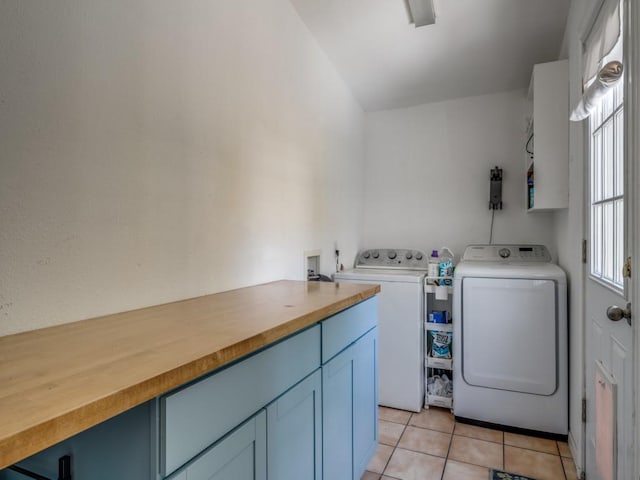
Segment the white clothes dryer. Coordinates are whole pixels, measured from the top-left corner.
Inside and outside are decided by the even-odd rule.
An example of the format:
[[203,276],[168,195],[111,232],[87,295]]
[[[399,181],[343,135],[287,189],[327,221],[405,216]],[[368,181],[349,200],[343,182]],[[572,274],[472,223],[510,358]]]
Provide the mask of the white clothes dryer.
[[428,264],[428,258],[423,252],[412,250],[379,249],[361,251],[356,259],[354,268],[334,274],[334,280],[339,283],[355,283],[378,284],[382,287],[378,299],[379,314],[378,329],[378,377],[379,405],[417,412],[421,411],[424,401],[423,342],[422,338],[424,311],[424,291],[423,286]]
[[568,431],[568,354],[566,274],[552,262],[548,250],[543,245],[473,245],[468,247],[455,271],[453,317],[454,336],[453,343],[454,371],[454,413],[456,417],[478,422],[540,432],[565,437]]

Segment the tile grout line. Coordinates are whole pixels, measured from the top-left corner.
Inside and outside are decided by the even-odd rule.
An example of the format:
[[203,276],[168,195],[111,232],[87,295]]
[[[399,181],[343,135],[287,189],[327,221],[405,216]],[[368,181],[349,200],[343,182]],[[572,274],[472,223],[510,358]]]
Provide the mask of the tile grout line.
[[443,467],[443,470],[441,476],[441,480],[444,480],[444,477],[448,461],[449,461],[449,456],[451,449],[453,438],[455,431],[456,422],[454,421],[453,428],[450,435],[449,444],[447,450]]
[[[446,456],[444,458],[443,468],[440,480],[443,480],[445,468],[452,442],[453,434],[455,427],[455,419],[453,429],[449,432],[444,432],[437,430],[426,428],[416,425],[411,425],[411,420],[416,413],[412,413],[405,424],[400,423],[387,420],[383,420],[388,422],[403,425],[403,430],[393,448],[390,456],[385,465],[380,478],[383,476],[387,476],[390,478],[397,478],[390,475],[388,475],[386,471],[389,465],[390,461],[399,445],[401,439],[409,426],[423,430],[427,430],[450,435]],[[414,451],[417,453],[428,455],[433,457],[442,458],[436,455],[430,454],[420,451]],[[413,451],[415,450],[407,449],[409,451]]]
[[[454,427],[454,431],[452,437],[453,442],[453,435],[457,435],[458,437],[490,444],[499,445],[502,447],[502,457],[501,464],[499,468],[503,471],[505,468],[505,452],[504,431],[498,430],[492,430],[500,433],[502,438],[500,442],[484,438],[476,437],[470,435],[460,434],[456,434],[455,431],[457,426],[457,422],[455,422]],[[475,463],[468,461],[456,460],[456,461],[473,466],[487,468],[487,470],[495,469],[493,468],[495,467],[484,464]],[[481,428],[486,428],[484,427],[478,427]],[[448,462],[448,456],[447,459]]]
[[[399,443],[399,438],[397,443],[396,441],[396,445],[392,446],[392,451],[384,465],[383,469],[382,467],[382,472],[378,474],[380,480],[384,475],[385,477],[385,472],[393,454],[395,451],[398,441]],[[393,421],[380,418],[379,411],[378,414],[378,426],[380,422],[380,420],[402,425],[401,423],[395,422]],[[381,443],[379,439],[378,440],[378,445],[386,445]],[[403,428],[403,433],[406,426],[406,424]],[[380,406],[378,406],[378,409],[380,409]],[[409,421],[411,417],[410,415],[409,419]]]
[[[453,438],[455,434],[455,429],[457,422],[453,421],[453,428],[449,431],[444,431],[444,429],[437,429],[416,425],[410,425],[412,416],[404,427],[403,431],[398,442],[395,446],[393,451],[399,448],[409,451],[438,458],[442,458],[444,460],[443,469],[441,475],[440,480],[444,479],[445,472],[452,446]],[[449,436],[446,452],[444,456],[440,456],[433,453],[430,453],[419,450],[412,450],[412,449],[399,446],[399,442],[409,426],[418,430],[428,431]],[[459,435],[463,437],[475,440],[488,441],[474,437],[463,435]],[[389,476],[386,472],[382,474],[391,478],[396,478]],[[491,441],[491,443],[501,444],[503,442],[495,442]],[[470,465],[480,466],[472,463],[467,463]],[[398,424],[400,423],[394,422],[392,422]]]
[[562,455],[561,454],[559,446],[557,440],[556,442],[556,447],[558,451],[558,456],[559,454],[560,461],[564,476],[564,480],[567,480],[567,473],[565,467],[565,466]]
[[[406,430],[407,427],[410,422],[412,417],[414,414],[412,413],[409,417],[406,424],[404,424],[403,429],[397,441],[393,447],[392,451],[385,465],[381,474],[380,478],[382,478],[382,476],[387,476],[386,471],[393,455],[398,447],[398,445],[402,436]],[[396,422],[392,422],[390,423],[394,423]],[[392,477],[390,478],[394,478],[396,477]]]
[[505,471],[506,471],[506,447],[504,431],[502,435],[503,440],[502,445],[502,470]]
[[[564,457],[561,455],[559,455],[545,451],[535,449],[517,445],[508,444],[504,443],[505,446],[509,446],[509,447],[532,452],[549,455],[554,457],[565,458],[573,458],[571,457]],[[474,438],[472,437],[467,437],[470,438]],[[497,442],[492,442],[495,443]]]

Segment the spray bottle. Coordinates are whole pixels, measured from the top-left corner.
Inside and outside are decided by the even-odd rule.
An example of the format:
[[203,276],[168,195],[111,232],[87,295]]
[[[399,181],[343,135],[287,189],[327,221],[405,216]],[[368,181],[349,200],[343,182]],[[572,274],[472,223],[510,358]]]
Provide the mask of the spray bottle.
[[439,275],[439,270],[440,262],[438,254],[438,250],[432,250],[429,260],[427,270],[427,284],[431,285],[435,284],[435,280]]

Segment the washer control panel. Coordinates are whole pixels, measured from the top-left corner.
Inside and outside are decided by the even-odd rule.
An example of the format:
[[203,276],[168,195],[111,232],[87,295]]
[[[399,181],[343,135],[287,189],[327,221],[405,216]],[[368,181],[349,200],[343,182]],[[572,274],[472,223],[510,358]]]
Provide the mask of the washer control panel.
[[428,266],[428,257],[422,251],[405,249],[370,249],[361,251],[356,258],[355,265],[356,268],[395,268],[409,270],[426,270]]
[[548,249],[543,245],[471,245],[466,248],[462,260],[487,261],[532,262],[550,263],[552,259]]

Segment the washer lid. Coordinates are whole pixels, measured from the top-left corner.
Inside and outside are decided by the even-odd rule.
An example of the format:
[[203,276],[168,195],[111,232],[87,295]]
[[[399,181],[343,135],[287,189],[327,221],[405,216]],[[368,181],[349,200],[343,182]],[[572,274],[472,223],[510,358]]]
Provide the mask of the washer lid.
[[467,260],[459,263],[454,272],[454,279],[457,280],[470,277],[481,278],[511,278],[515,279],[519,278],[532,279],[552,279],[559,283],[566,283],[566,274],[561,268],[552,263],[518,262],[519,263],[500,261],[502,262],[471,261]]
[[338,272],[333,275],[334,281],[339,282],[342,280],[356,282],[356,281],[371,282],[393,282],[416,283],[422,283],[425,275],[425,271],[413,270],[406,270],[359,268],[353,268],[355,269]]

